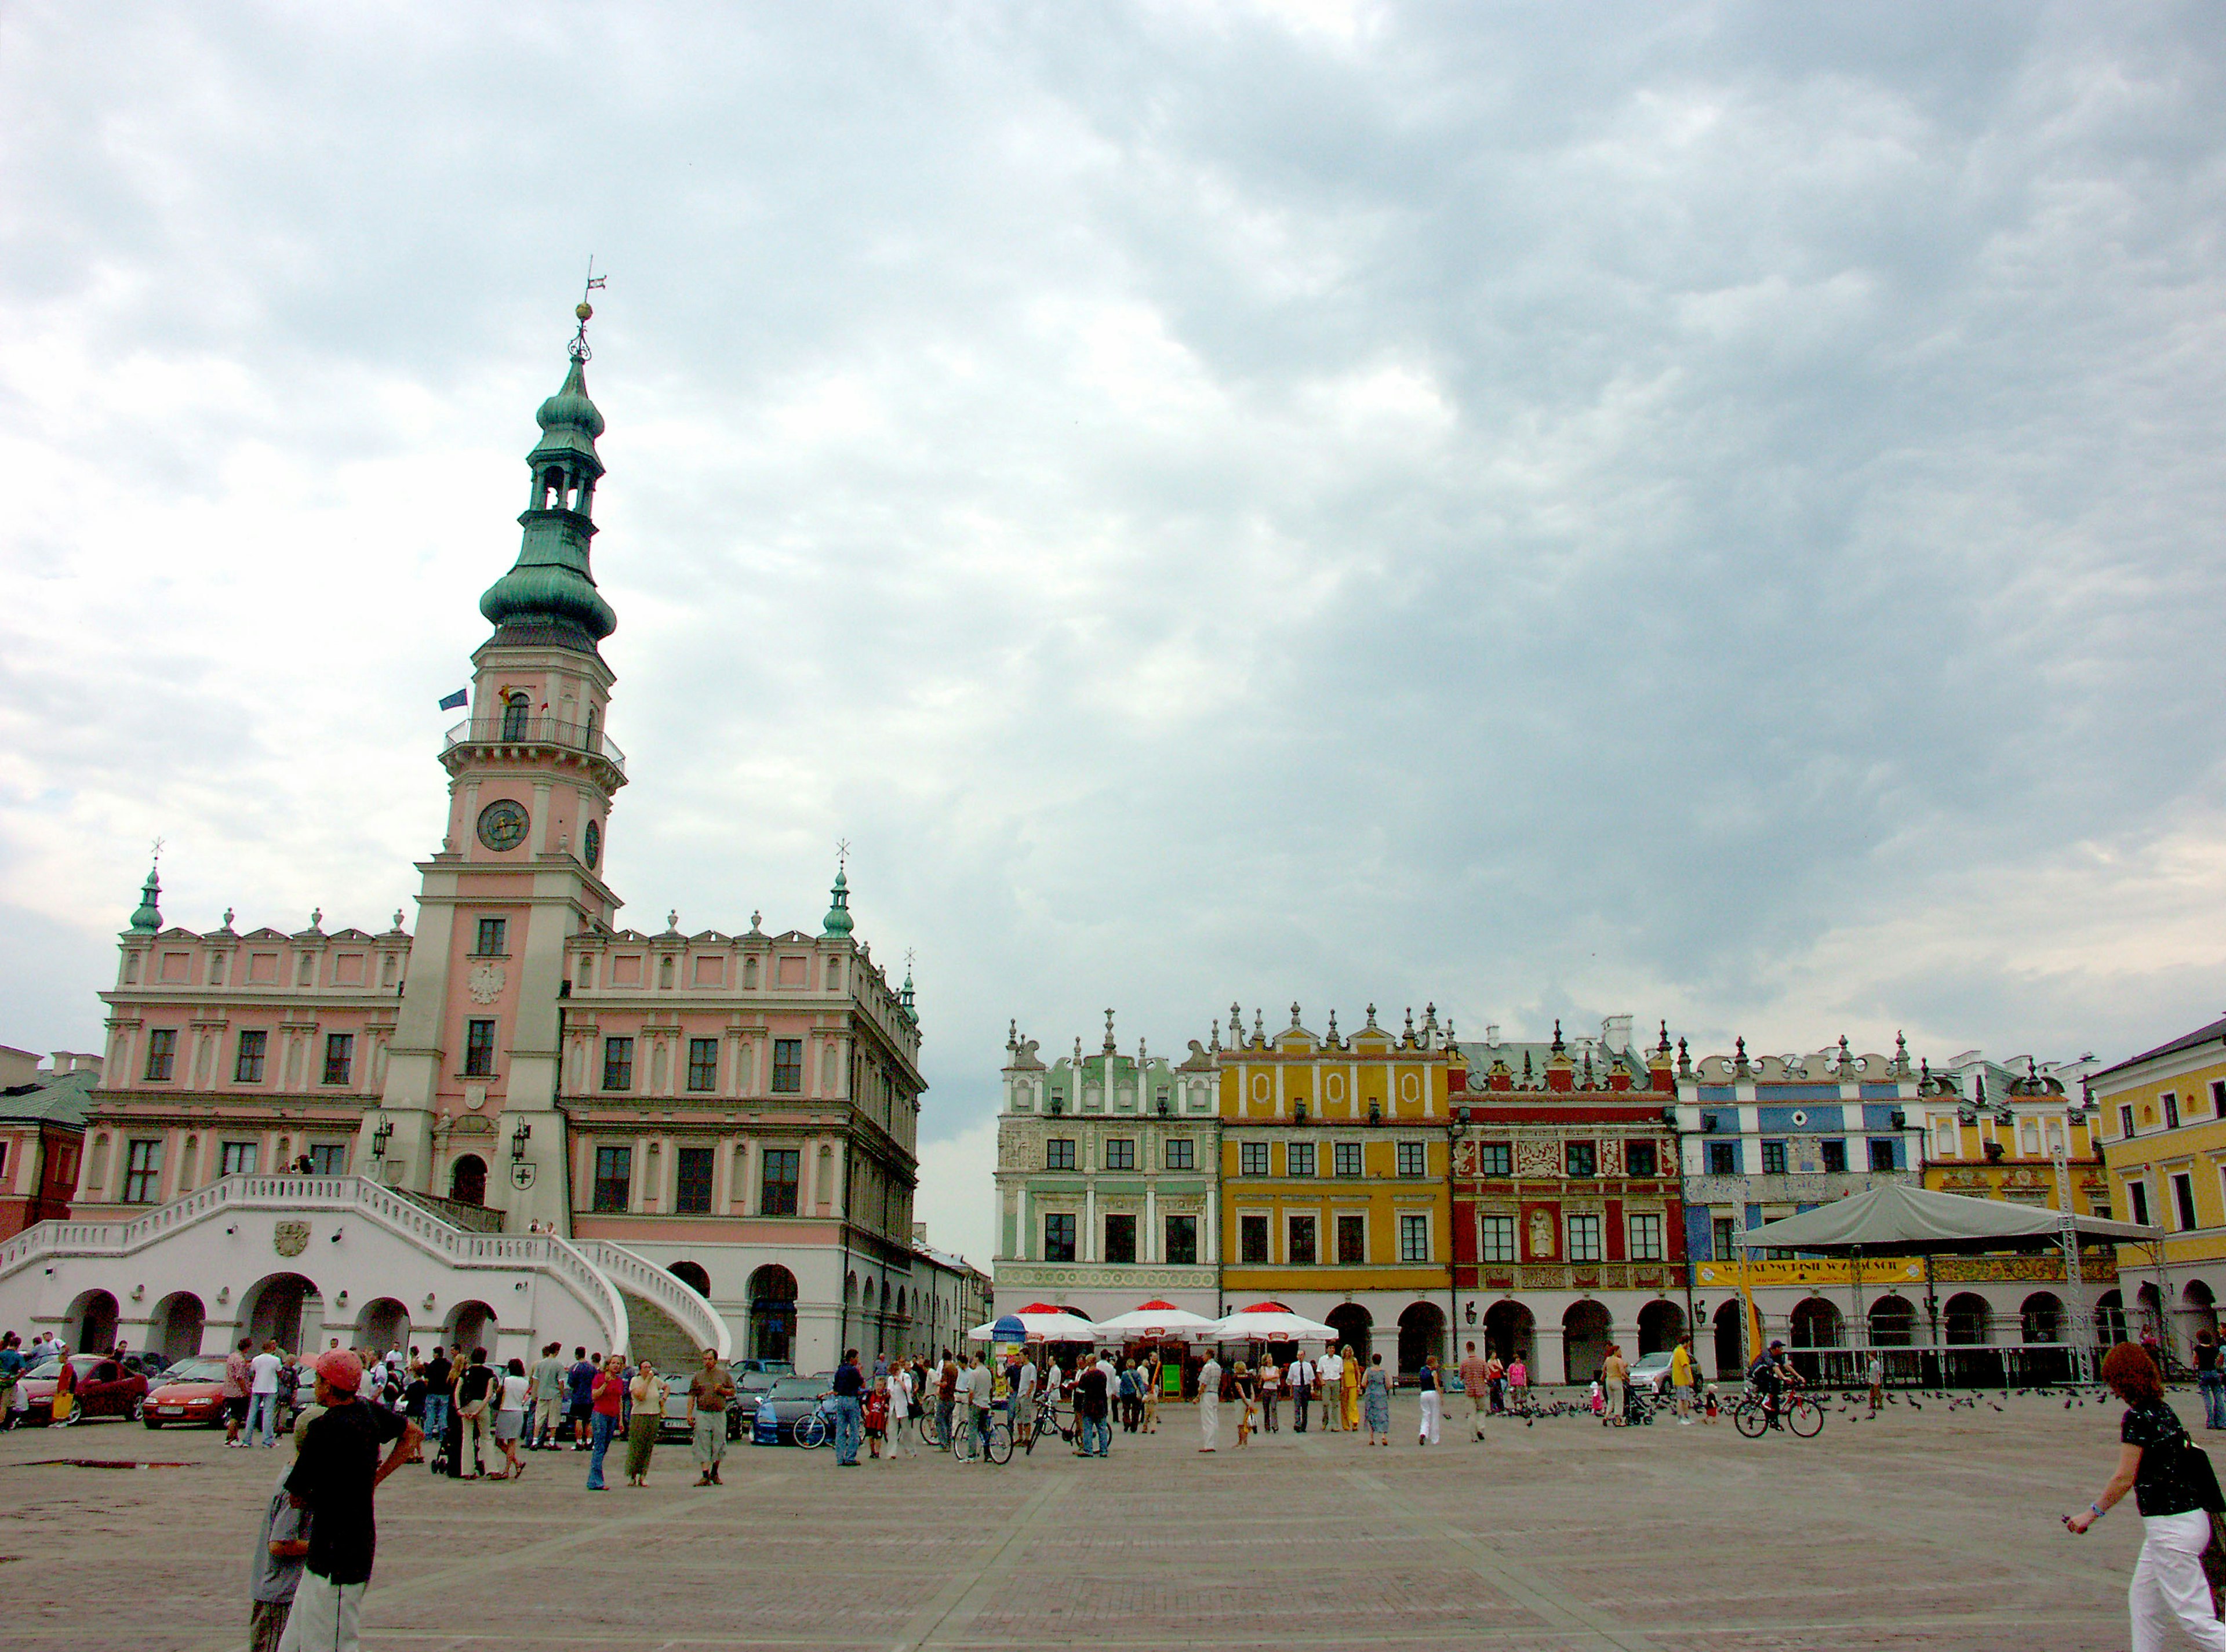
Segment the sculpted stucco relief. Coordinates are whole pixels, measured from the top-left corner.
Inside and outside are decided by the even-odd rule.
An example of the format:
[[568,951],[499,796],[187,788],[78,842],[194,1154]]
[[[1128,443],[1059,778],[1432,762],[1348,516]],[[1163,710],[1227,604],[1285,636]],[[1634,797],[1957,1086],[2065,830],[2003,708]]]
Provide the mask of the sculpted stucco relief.
[[1560,1175],[1561,1166],[1558,1143],[1519,1139],[1514,1145],[1515,1172],[1518,1177],[1552,1177]]

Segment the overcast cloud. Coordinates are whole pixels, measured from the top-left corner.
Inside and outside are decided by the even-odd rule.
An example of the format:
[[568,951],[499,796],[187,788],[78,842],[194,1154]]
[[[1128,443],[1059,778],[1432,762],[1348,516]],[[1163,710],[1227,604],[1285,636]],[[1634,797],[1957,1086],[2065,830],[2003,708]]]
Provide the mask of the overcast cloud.
[[1228,1006],[1421,1008],[1528,1035],[1626,1010],[1709,1048],[1881,1048],[2120,1057],[2219,1013],[2226,873],[2219,726],[2226,111],[2216,10],[2204,6],[1384,8],[1381,6],[10,7],[0,31],[0,453],[9,507],[0,538],[0,1042],[98,1049],[102,987],[157,834],[170,922],[385,926],[442,828],[437,696],[467,681],[479,594],[512,560],[533,407],[556,386],[586,256],[605,269],[589,383],[609,422],[595,571],[619,615],[611,731],[632,757],[607,869],[643,927],[817,926],[838,835],[852,840],[858,931],[885,964],[916,947],[928,1077],[921,1207],[939,1241],[988,1259],[991,1118],[1008,1018],[1057,1050],[1117,1007],[1123,1042],[1177,1051]]

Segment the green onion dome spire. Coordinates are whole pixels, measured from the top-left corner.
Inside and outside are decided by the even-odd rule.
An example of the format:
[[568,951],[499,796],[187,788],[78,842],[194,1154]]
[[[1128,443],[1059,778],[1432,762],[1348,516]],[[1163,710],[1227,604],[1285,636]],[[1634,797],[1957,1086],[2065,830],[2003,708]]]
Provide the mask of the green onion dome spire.
[[849,896],[846,873],[839,868],[837,876],[831,889],[832,904],[824,919],[824,936],[829,937],[848,937],[854,930],[854,919],[848,907]]
[[617,627],[615,613],[596,588],[590,565],[589,543],[596,531],[591,514],[594,489],[603,471],[595,444],[606,423],[588,393],[583,370],[589,357],[584,327],[593,310],[583,302],[577,308],[581,328],[570,348],[569,373],[558,391],[542,403],[536,418],[544,434],[527,459],[532,479],[530,505],[518,519],[525,533],[517,562],[480,598],[480,612],[496,626],[500,641],[565,643],[590,651]]
[[160,888],[157,867],[151,866],[143,887],[141,904],[132,915],[128,933],[152,936],[161,931],[162,918],[158,905]]

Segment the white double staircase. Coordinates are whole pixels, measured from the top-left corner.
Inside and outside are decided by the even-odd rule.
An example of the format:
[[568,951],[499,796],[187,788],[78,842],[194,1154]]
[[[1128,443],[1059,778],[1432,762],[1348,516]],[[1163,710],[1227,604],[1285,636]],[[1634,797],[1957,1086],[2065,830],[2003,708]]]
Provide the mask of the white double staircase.
[[[601,1240],[575,1243],[550,1234],[513,1235],[469,1230],[408,1194],[360,1176],[238,1175],[228,1177],[127,1219],[48,1221],[0,1243],[0,1288],[29,1268],[68,1261],[124,1261],[179,1236],[189,1229],[248,1211],[342,1214],[364,1221],[452,1270],[526,1270],[541,1274],[575,1298],[595,1320],[612,1351],[628,1352],[636,1338],[635,1317],[669,1319],[652,1334],[660,1342],[684,1337],[694,1348],[716,1347],[722,1359],[731,1356],[731,1334],[723,1318],[688,1285],[636,1253]],[[629,1313],[628,1297],[652,1312]]]

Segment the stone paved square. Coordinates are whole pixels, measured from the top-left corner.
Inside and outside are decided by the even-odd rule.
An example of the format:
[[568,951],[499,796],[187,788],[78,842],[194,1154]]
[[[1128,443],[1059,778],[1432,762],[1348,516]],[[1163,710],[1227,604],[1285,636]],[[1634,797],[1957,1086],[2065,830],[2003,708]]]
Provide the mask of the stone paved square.
[[[1109,1460],[1078,1460],[1056,1443],[1002,1467],[964,1466],[939,1455],[838,1472],[831,1451],[735,1447],[724,1490],[697,1490],[685,1447],[660,1446],[649,1489],[586,1493],[584,1456],[538,1452],[518,1484],[446,1481],[406,1468],[381,1492],[379,1559],[366,1615],[367,1644],[426,1652],[573,1647],[899,1649],[1093,1647],[1599,1649],[2091,1649],[2126,1644],[2124,1591],[2140,1532],[2128,1506],[2076,1541],[2057,1522],[2100,1488],[2115,1453],[2116,1405],[2023,1396],[1965,1407],[1893,1406],[1875,1423],[1834,1408],[1820,1438],[1742,1440],[1728,1424],[1608,1432],[1585,1420],[1495,1420],[1480,1446],[1451,1418],[1441,1447],[1417,1449],[1411,1396],[1395,1407],[1393,1447],[1368,1451],[1353,1435],[1282,1433],[1205,1458],[1189,1407],[1167,1407],[1159,1436],[1117,1435]],[[247,1561],[260,1503],[285,1451],[225,1452],[214,1434],[99,1423],[0,1436],[0,1567],[10,1652],[120,1644],[141,1652],[225,1652],[245,1645]],[[181,1465],[136,1471],[77,1467],[59,1458]]]

